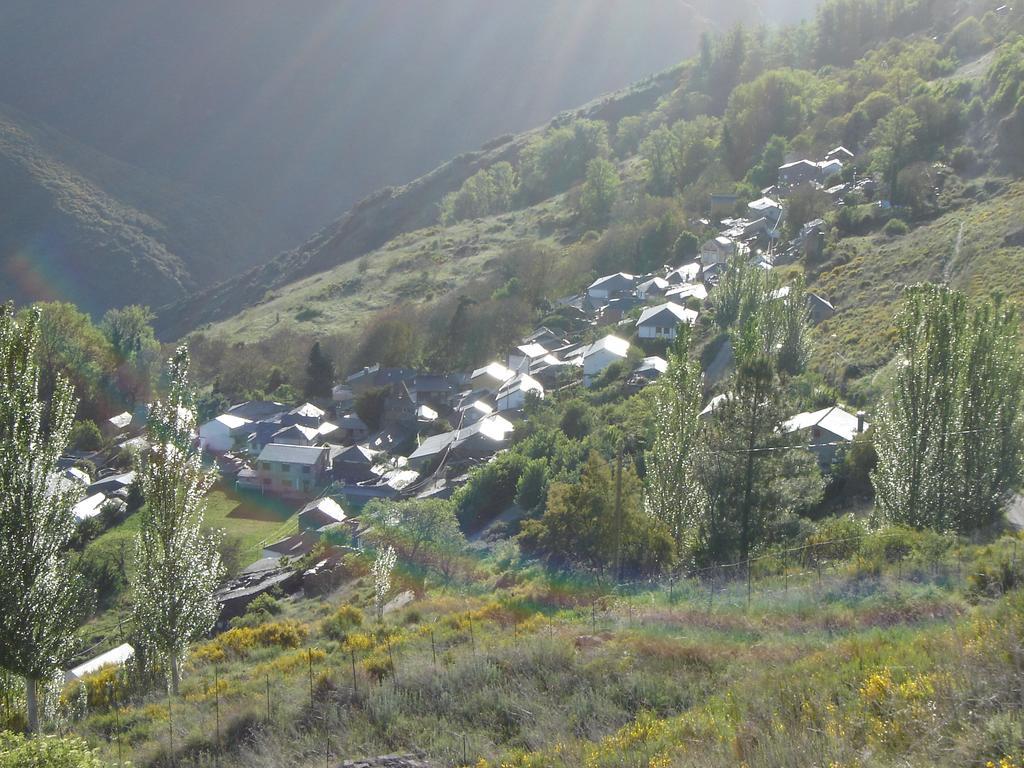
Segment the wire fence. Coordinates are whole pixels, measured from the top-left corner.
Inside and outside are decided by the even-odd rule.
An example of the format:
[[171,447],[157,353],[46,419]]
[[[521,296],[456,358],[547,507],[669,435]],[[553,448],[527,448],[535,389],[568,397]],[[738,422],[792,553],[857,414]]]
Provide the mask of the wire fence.
[[[107,735],[120,767],[142,746],[153,765],[219,765],[225,744],[237,740],[239,712],[246,712],[248,727],[292,739],[297,729],[303,735],[311,765],[321,758],[328,767],[354,755],[341,753],[347,724],[358,715],[384,724],[398,712],[427,710],[435,697],[458,696],[458,668],[491,663],[487,659],[527,641],[571,642],[581,649],[601,634],[652,625],[686,632],[687,625],[716,612],[794,608],[835,595],[864,597],[901,583],[937,585],[951,590],[964,585],[969,576],[961,543],[952,540],[926,557],[910,551],[899,532],[870,534],[882,547],[883,565],[857,554],[845,559],[834,556],[846,547],[855,548],[863,536],[839,538],[786,548],[736,562],[713,565],[657,579],[620,582],[599,579],[577,584],[564,600],[530,606],[533,619],[513,611],[490,620],[484,633],[467,603],[464,625],[456,632],[442,620],[418,629],[417,643],[394,645],[389,631],[384,631],[370,648],[346,648],[336,644],[291,651],[292,667],[262,672],[262,680],[249,679],[239,686],[237,666],[233,685],[226,685],[219,663],[192,672],[191,691],[182,696],[165,695],[167,726],[163,739],[153,732],[148,744],[128,744],[127,703],[155,705],[152,695],[134,695],[118,681],[111,683],[108,711],[114,714]],[[470,765],[495,745],[480,742],[480,735],[443,729],[441,723],[419,746],[440,766]],[[1016,540],[1012,541],[1012,569],[1019,570]],[[197,727],[206,734],[201,744],[195,744]],[[153,758],[154,741],[163,742]]]

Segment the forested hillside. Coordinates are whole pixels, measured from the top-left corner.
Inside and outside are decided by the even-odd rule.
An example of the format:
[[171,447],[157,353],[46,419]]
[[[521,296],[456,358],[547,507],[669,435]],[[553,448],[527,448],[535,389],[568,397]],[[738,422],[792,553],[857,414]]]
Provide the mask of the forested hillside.
[[597,0],[583,4],[570,0],[493,3],[488,0],[396,3],[314,0],[295,5],[268,0],[234,0],[212,3],[201,0],[85,0],[71,4],[57,0],[8,0],[0,12],[0,100],[109,156],[195,189],[204,197],[221,197],[264,225],[255,246],[260,261],[294,245],[376,189],[415,178],[450,157],[499,134],[527,129],[565,108],[626,85],[692,54],[702,29],[723,29],[740,18],[791,19],[814,6],[810,0],[746,0],[724,4],[698,0],[652,0],[638,5]]
[[[468,310],[482,346],[465,350],[461,364],[472,365],[518,336],[556,300],[615,270],[646,273],[682,258],[675,248],[685,232],[701,242],[717,233],[707,220],[712,193],[736,194],[736,215],[777,181],[779,165],[844,145],[857,154],[837,183],[876,178],[881,189],[872,201],[852,188],[836,197],[807,189],[792,200],[783,237],[797,237],[803,224],[823,215],[826,225],[822,249],[791,264],[804,273],[809,287],[836,303],[836,317],[823,327],[815,364],[836,385],[859,380],[884,364],[891,353],[891,310],[904,284],[945,278],[979,296],[996,288],[1016,294],[1015,266],[1023,253],[1016,233],[1020,137],[1018,11],[995,12],[986,5],[936,0],[892,5],[829,3],[812,23],[778,33],[739,27],[704,46],[698,57],[659,77],[557,119],[533,133],[500,140],[484,151],[460,157],[418,181],[367,200],[297,251],[164,312],[158,324],[166,337],[220,318],[200,339],[258,344],[265,366],[297,371],[293,335],[330,338],[342,369],[375,362],[449,365],[437,354],[462,295],[477,302]],[[599,157],[619,183],[608,210],[596,218],[583,209],[587,163]],[[390,336],[403,341],[394,350],[385,342]]]
[[197,191],[103,155],[13,109],[0,105],[0,299],[25,303],[35,300],[69,300],[98,317],[108,308],[138,302],[156,306],[179,299],[200,286],[227,277],[252,264],[266,230],[262,224],[223,199],[206,198]]

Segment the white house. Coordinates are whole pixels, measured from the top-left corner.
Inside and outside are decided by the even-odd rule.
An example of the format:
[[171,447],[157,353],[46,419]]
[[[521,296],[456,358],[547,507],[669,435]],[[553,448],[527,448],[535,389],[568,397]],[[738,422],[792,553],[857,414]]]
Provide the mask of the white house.
[[72,510],[72,512],[76,522],[81,522],[99,515],[107,498],[105,494],[101,492],[96,492],[75,504]]
[[598,375],[615,362],[623,361],[627,358],[630,346],[628,341],[615,336],[609,335],[586,347],[583,351],[583,382],[585,387],[591,386]]
[[675,286],[666,293],[665,298],[676,303],[683,302],[689,299],[694,299],[700,302],[704,302],[708,297],[708,291],[706,287],[703,283],[697,283],[693,284]]
[[497,394],[496,399],[499,412],[521,410],[525,405],[527,398],[531,394],[540,399],[544,399],[544,388],[538,381],[527,374],[519,374],[502,385]]
[[129,644],[125,643],[75,667],[65,672],[65,682],[71,682],[79,680],[108,666],[121,666],[134,656],[134,648]]
[[605,300],[632,292],[636,285],[637,279],[634,275],[620,272],[598,278],[587,288],[587,295],[592,299]]
[[664,339],[673,340],[677,337],[679,324],[684,323],[692,325],[697,321],[698,313],[672,302],[667,302],[658,306],[646,309],[637,321],[638,337],[642,339]]
[[493,362],[473,371],[470,377],[470,386],[474,391],[481,390],[494,394],[500,389],[503,384],[515,376],[515,372],[497,362]]
[[529,372],[534,363],[544,358],[549,354],[549,350],[539,343],[534,342],[517,346],[515,350],[510,353],[508,357],[508,368],[515,372]]
[[736,242],[729,238],[724,236],[720,236],[708,241],[702,246],[700,256],[702,268],[706,269],[717,264],[727,264],[738,253],[738,246]]
[[694,262],[682,266],[670,271],[666,276],[666,280],[673,285],[689,284],[697,281],[702,270],[702,265],[698,262]]
[[328,497],[324,497],[310,502],[299,511],[298,518],[298,523],[300,530],[317,530],[323,527],[344,522],[347,516],[341,506],[334,500]]
[[781,216],[782,212],[782,205],[769,197],[765,196],[748,204],[748,209],[751,214],[751,218],[755,220],[763,217],[773,222],[778,220]]
[[223,453],[231,450],[235,447],[237,439],[247,433],[246,427],[252,423],[250,420],[229,414],[221,414],[212,420],[200,426],[199,431],[200,445],[202,449],[215,453]]
[[864,412],[858,412],[855,416],[837,405],[819,411],[800,413],[783,424],[782,431],[787,434],[798,433],[806,433],[807,448],[817,456],[820,463],[826,467],[832,464],[841,445],[851,442],[871,425],[865,421]]
[[672,285],[664,278],[656,276],[641,283],[637,286],[637,296],[640,300],[645,301],[652,297],[663,296]]

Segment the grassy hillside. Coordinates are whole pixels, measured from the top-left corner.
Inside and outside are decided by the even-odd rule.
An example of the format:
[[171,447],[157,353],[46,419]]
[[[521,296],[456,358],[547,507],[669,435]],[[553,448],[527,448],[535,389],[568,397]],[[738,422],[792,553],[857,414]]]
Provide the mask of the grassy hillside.
[[791,20],[814,7],[812,0],[736,0],[728,5],[707,0],[649,0],[640,6],[597,0],[581,5],[573,0],[525,0],[510,6],[483,1],[441,0],[431,3],[364,3],[357,0],[308,0],[296,8],[268,0],[234,0],[213,4],[199,0],[152,0],[144,5],[126,0],[85,0],[72,6],[58,0],[6,0],[0,38],[0,99],[115,158],[235,203],[268,225],[267,237],[257,244],[263,259],[297,243],[377,188],[415,178],[448,158],[503,132],[527,129],[555,113],[646,76],[694,52],[702,29],[723,30],[739,19]]
[[259,229],[221,201],[207,200],[186,187],[170,183],[98,153],[12,109],[0,106],[0,275],[0,300],[23,302],[44,299],[68,300],[95,314],[126,303],[163,304],[208,281],[221,279],[251,262]]
[[1021,730],[1012,713],[1020,676],[1014,667],[1022,627],[1020,594],[982,596],[979,572],[1011,557],[1016,544],[1008,538],[984,550],[891,531],[826,552],[826,547],[762,559],[750,582],[726,570],[711,578],[615,589],[606,583],[546,577],[505,554],[465,563],[457,580],[444,587],[415,573],[398,573],[392,593],[411,588],[419,598],[411,605],[388,613],[383,623],[373,622],[369,559],[351,559],[348,582],[324,600],[271,601],[232,630],[195,649],[182,692],[169,710],[165,695],[156,692],[127,702],[124,686],[115,718],[109,685],[127,686],[109,672],[85,683],[86,692],[68,695],[65,706],[85,714],[74,730],[98,745],[107,760],[130,756],[135,765],[220,765],[317,766],[365,755],[421,750],[438,766],[659,766],[794,765],[893,766],[898,765],[985,766],[987,760],[1020,760]]
[[[794,269],[806,273],[809,288],[835,303],[838,315],[817,330],[816,368],[842,387],[881,368],[890,357],[893,309],[905,285],[942,279],[979,297],[997,290],[1013,300],[1024,300],[1018,265],[1024,257],[1024,237],[1019,236],[1020,185],[1007,132],[1020,12],[995,16],[984,3],[962,4],[938,0],[930,5],[897,4],[890,20],[864,18],[859,29],[832,25],[834,10],[776,40],[764,31],[726,36],[703,58],[559,118],[540,130],[494,142],[481,152],[465,155],[406,187],[387,190],[361,204],[295,252],[164,311],[159,325],[168,338],[200,326],[209,337],[244,343],[264,341],[285,328],[307,337],[355,332],[356,342],[376,313],[396,306],[447,307],[484,276],[500,285],[511,271],[502,261],[514,246],[539,245],[558,255],[558,275],[542,292],[547,302],[582,288],[598,275],[619,270],[645,272],[683,261],[673,248],[678,234],[691,231],[700,241],[718,233],[706,220],[710,193],[735,191],[739,210],[776,179],[774,169],[785,160],[819,156],[845,142],[858,154],[847,171],[876,178],[882,188],[873,202],[851,192],[838,201],[813,196],[793,203],[787,237],[797,234],[800,224],[820,215],[828,222],[824,252],[811,260],[798,253]],[[582,121],[594,121],[607,132],[610,156],[623,183],[609,220],[595,227],[579,211],[581,172],[539,192],[530,179],[545,141]],[[449,223],[439,221],[445,196],[470,186],[468,178],[509,162],[518,181],[518,196],[507,210]],[[908,192],[901,206],[880,209],[875,203],[888,196],[890,182],[881,138],[886,118],[899,107],[914,111],[916,139],[899,172]],[[743,62],[736,71],[723,73],[732,56]],[[815,49],[814,36],[836,41]]]

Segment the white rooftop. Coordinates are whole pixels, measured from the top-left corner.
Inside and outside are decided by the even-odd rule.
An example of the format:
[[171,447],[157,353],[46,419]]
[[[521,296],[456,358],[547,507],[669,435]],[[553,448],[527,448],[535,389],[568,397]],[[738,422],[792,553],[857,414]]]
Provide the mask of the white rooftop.
[[668,313],[675,317],[678,322],[692,324],[697,321],[698,313],[673,302],[666,302],[666,303],[644,310],[636,324],[639,326],[645,324],[654,318],[664,313]]
[[587,357],[599,352],[606,351],[618,357],[624,358],[628,355],[630,344],[627,340],[622,339],[613,335],[608,335],[585,348],[583,356]]
[[516,374],[505,366],[497,362],[493,362],[472,372],[471,376],[471,380],[486,375],[500,382],[504,382],[511,378]]
[[122,665],[135,654],[132,646],[125,643],[67,671],[64,679],[69,682],[94,673],[105,667],[113,665]]
[[79,522],[92,518],[100,514],[103,505],[106,501],[106,496],[102,492],[98,492],[78,502],[72,509],[72,512],[76,521]]
[[[858,417],[837,406],[811,412],[800,413],[783,424],[783,433],[789,433],[811,428],[816,426],[837,436],[844,440],[851,441],[858,435]],[[864,427],[866,430],[870,423],[865,422]]]

